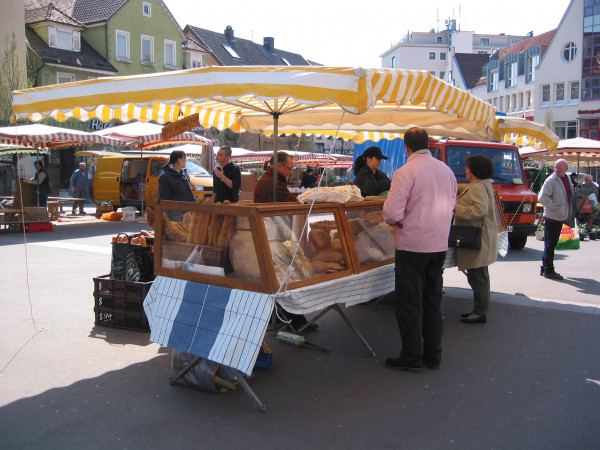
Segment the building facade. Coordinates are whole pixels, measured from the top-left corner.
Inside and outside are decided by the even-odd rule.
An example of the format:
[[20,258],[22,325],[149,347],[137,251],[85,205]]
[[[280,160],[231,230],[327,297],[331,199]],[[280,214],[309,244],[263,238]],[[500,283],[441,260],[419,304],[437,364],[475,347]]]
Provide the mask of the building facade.
[[596,140],[600,138],[600,0],[572,0],[567,9],[555,34],[539,64],[535,85],[538,104],[535,110],[534,120],[551,126],[557,135],[562,139],[580,136]]
[[519,42],[528,36],[522,36],[483,34],[476,34],[471,31],[462,31],[457,29],[455,19],[447,21],[446,29],[437,32],[433,29],[428,32],[410,32],[398,43],[380,55],[383,68],[396,68],[420,70],[427,70],[432,74],[458,87],[467,88],[461,76],[457,76],[456,69],[460,70],[455,57],[456,54],[485,54],[489,55],[501,48],[506,47]]

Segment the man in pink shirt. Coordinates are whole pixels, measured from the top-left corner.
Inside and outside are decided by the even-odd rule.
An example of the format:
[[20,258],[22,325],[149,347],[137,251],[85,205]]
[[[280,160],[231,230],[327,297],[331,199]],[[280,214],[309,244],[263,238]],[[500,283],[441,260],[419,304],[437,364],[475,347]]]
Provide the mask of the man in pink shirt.
[[448,243],[448,236],[456,200],[457,185],[455,176],[447,165],[433,157],[428,149],[428,135],[424,129],[413,127],[407,131],[404,137],[408,162],[394,173],[389,194],[383,208],[383,215],[387,223],[396,226],[395,237],[395,279],[396,317],[402,341],[402,348],[399,358],[388,358],[385,363],[387,367],[404,370],[420,370],[423,364],[433,369],[438,369],[441,361],[441,341],[443,329],[441,308],[442,292],[442,270]]

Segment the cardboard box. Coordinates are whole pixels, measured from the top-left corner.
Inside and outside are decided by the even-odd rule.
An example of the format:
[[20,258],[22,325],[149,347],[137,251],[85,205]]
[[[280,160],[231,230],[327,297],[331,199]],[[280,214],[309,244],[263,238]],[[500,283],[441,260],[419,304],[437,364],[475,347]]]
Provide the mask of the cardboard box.
[[257,174],[255,173],[242,173],[241,176],[241,192],[252,192],[253,194],[257,181]]

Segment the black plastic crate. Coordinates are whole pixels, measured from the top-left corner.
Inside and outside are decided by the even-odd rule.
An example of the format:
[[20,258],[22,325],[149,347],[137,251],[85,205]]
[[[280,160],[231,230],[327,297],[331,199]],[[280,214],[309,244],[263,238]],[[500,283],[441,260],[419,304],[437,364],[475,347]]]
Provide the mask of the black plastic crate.
[[150,330],[146,315],[143,309],[143,302],[153,282],[139,282],[111,279],[109,274],[99,277],[93,278],[94,282],[94,294],[95,304],[94,308],[96,325],[146,332]]

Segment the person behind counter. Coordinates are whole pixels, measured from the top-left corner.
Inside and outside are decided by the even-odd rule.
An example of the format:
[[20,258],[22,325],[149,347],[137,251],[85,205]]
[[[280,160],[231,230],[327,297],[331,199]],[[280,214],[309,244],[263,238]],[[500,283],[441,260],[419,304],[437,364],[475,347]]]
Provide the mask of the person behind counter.
[[[293,158],[287,153],[280,151],[277,155],[277,168],[278,172],[277,187],[277,202],[297,202],[296,195],[290,192],[287,187],[286,180],[290,175],[294,167]],[[273,157],[270,161],[265,172],[257,182],[254,192],[254,203],[273,203]],[[298,330],[308,323],[307,319],[303,315],[287,313],[293,328]],[[303,331],[312,331],[318,328],[318,324],[312,324]]]
[[462,314],[461,323],[486,323],[490,300],[490,281],[488,266],[497,260],[498,233],[495,212],[495,202],[492,185],[490,179],[494,173],[493,163],[488,157],[481,155],[474,155],[466,158],[465,163],[466,177],[469,183],[459,196],[455,208],[454,225],[474,227],[482,227],[481,249],[456,248],[458,270],[466,273],[467,280],[473,291],[474,307],[471,312]]
[[43,162],[38,160],[34,162],[34,166],[36,170],[34,178],[27,180],[23,180],[27,183],[37,185],[39,186],[38,191],[38,206],[43,207],[47,207],[47,199],[50,192],[50,186],[49,179],[48,175],[43,166]]
[[317,178],[314,176],[312,168],[308,168],[305,173],[302,177],[301,181],[300,188],[314,188],[317,182]]
[[241,168],[232,161],[231,162],[232,151],[229,146],[223,146],[218,151],[216,155],[216,161],[220,166],[213,169],[213,187],[214,192],[213,199],[214,203],[228,200],[233,203],[239,202],[239,194],[241,187]]
[[391,181],[385,173],[379,170],[382,159],[388,159],[388,157],[382,154],[381,150],[377,147],[368,147],[363,154],[356,159],[354,166],[355,182],[354,184],[360,188],[362,197],[371,196],[377,196],[383,192],[390,190]]
[[[280,150],[277,154],[277,202],[297,202],[296,195],[292,193],[288,190],[286,180],[290,175],[294,167],[293,158],[288,154]],[[254,203],[269,203],[273,202],[273,189],[274,177],[273,158],[271,158],[265,172],[258,181],[255,187],[254,194]]]

